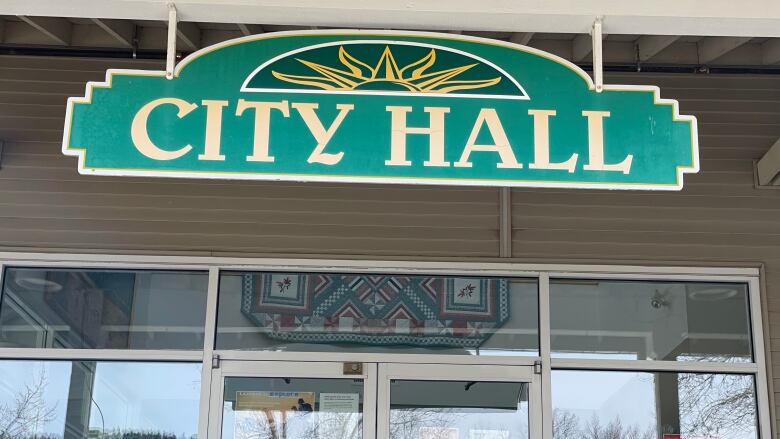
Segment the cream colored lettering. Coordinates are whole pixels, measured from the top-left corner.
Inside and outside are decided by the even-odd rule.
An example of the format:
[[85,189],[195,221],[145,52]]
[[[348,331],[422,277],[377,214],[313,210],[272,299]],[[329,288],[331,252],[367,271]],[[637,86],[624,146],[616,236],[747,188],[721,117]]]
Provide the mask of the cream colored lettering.
[[281,112],[284,117],[289,117],[289,108],[288,101],[284,100],[277,102],[263,102],[247,101],[243,99],[239,99],[236,109],[236,116],[241,116],[245,110],[251,109],[255,111],[254,127],[253,154],[249,156],[245,159],[250,162],[274,162],[274,157],[269,154],[270,122],[272,110],[277,110]]
[[197,104],[187,102],[181,99],[175,98],[161,98],[152,101],[146,104],[136,113],[131,124],[131,138],[136,148],[140,152],[151,159],[164,161],[177,159],[183,156],[192,150],[192,146],[188,144],[174,151],[164,150],[155,145],[149,137],[148,128],[148,120],[150,115],[153,110],[162,105],[174,105],[178,108],[177,117],[182,118],[197,108]]
[[228,101],[224,100],[204,100],[200,103],[206,107],[205,147],[204,153],[198,155],[198,160],[217,161],[225,161],[225,156],[220,154],[221,144],[222,111],[224,107],[228,106]]
[[409,134],[429,135],[429,160],[422,162],[425,167],[447,167],[451,164],[445,160],[444,125],[445,114],[449,113],[450,109],[445,107],[424,107],[424,111],[429,114],[430,123],[428,127],[407,127],[407,113],[412,112],[412,107],[406,106],[387,106],[385,110],[391,113],[391,145],[390,160],[386,160],[385,164],[389,166],[411,166],[412,162],[408,160],[406,155],[407,147],[406,141]]
[[582,115],[588,118],[588,140],[589,162],[584,165],[584,170],[622,172],[625,174],[629,174],[633,158],[631,154],[627,155],[624,160],[616,164],[605,164],[604,153],[604,136],[603,119],[610,116],[610,112],[606,111],[582,111]]
[[354,105],[350,104],[337,104],[336,107],[339,111],[338,115],[326,130],[315,111],[319,105],[315,103],[295,103],[291,106],[297,110],[317,142],[318,143],[306,162],[311,163],[318,163],[328,165],[334,165],[340,162],[344,155],[344,152],[332,153],[325,153],[324,150],[335,133],[349,112],[354,109]]
[[570,173],[574,173],[578,158],[578,153],[573,153],[571,157],[563,162],[550,163],[550,156],[549,118],[556,115],[556,110],[538,110],[530,109],[527,114],[533,116],[534,124],[534,162],[528,165],[530,169],[557,170],[565,170]]
[[[522,168],[522,164],[518,163],[500,120],[495,109],[489,108],[483,108],[478,115],[460,159],[453,165],[457,167],[472,167],[473,164],[469,161],[470,156],[472,152],[493,152],[498,153],[501,160],[497,165],[497,168],[512,168],[517,169]],[[489,131],[494,143],[492,144],[476,144],[476,140],[481,130],[483,125],[487,125]]]

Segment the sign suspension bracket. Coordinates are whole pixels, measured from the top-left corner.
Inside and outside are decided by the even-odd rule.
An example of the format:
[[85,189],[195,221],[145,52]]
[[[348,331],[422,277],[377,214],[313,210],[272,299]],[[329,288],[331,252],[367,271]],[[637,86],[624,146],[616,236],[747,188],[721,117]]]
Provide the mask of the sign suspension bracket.
[[174,2],[168,2],[168,24],[166,62],[166,79],[173,79],[176,60],[176,50],[177,28],[177,11]]
[[602,17],[597,17],[593,24],[591,33],[592,37],[592,41],[593,69],[593,73],[595,86],[595,90],[599,93],[603,91],[603,67],[602,44]]

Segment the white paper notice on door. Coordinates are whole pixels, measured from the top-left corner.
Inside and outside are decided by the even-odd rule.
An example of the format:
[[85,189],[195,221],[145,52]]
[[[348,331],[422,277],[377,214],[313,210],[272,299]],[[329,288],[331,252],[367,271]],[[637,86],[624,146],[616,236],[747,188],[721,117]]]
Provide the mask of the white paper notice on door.
[[510,432],[506,430],[470,430],[469,439],[510,439]]
[[320,393],[319,398],[319,411],[322,412],[347,413],[359,413],[359,403],[360,395],[357,393]]

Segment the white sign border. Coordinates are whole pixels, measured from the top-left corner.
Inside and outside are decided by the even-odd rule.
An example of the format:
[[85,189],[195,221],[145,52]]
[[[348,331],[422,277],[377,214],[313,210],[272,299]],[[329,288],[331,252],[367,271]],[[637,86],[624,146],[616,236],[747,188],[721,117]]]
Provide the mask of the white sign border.
[[[654,105],[672,105],[673,121],[688,122],[691,126],[692,166],[677,166],[676,184],[659,184],[567,181],[499,180],[444,178],[342,176],[307,174],[287,174],[199,171],[149,170],[91,168],[85,166],[86,150],[82,148],[69,148],[73,109],[76,104],[91,104],[93,88],[111,88],[114,75],[165,77],[166,72],[128,69],[108,69],[103,82],[88,81],[84,97],[68,97],[61,153],[65,155],[78,157],[78,173],[84,175],[151,177],[161,177],[201,179],[352,183],[446,185],[494,187],[562,188],[577,189],[644,190],[682,191],[684,174],[700,172],[697,118],[692,115],[680,115],[678,100],[660,98],[660,89],[656,86],[626,85],[603,85],[603,92],[616,91],[652,92]],[[472,36],[430,32],[368,30],[316,30],[276,32],[242,37],[225,41],[199,50],[189,55],[175,67],[174,78],[178,77],[191,62],[208,53],[230,46],[258,40],[293,36],[336,35],[350,36],[371,35],[434,38],[475,42],[511,48],[549,59],[570,69],[584,80],[591,91],[596,91],[593,81],[587,73],[571,62],[555,55],[534,48],[513,43]]]

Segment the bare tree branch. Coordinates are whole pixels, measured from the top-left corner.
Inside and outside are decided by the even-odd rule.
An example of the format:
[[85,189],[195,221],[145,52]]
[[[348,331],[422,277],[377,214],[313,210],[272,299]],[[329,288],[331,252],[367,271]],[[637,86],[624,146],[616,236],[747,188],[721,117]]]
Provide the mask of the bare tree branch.
[[31,384],[24,384],[24,388],[17,392],[12,403],[0,404],[0,439],[20,439],[28,436],[46,423],[55,418],[56,404],[48,408],[43,396],[48,384],[46,374],[42,372],[36,375]]

